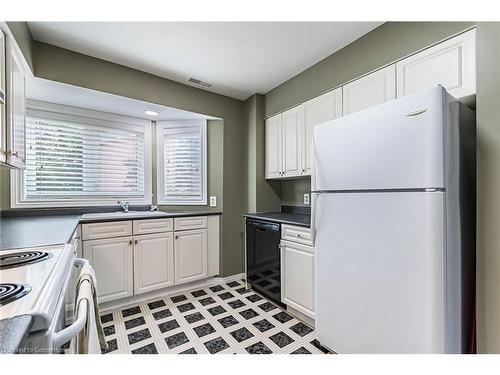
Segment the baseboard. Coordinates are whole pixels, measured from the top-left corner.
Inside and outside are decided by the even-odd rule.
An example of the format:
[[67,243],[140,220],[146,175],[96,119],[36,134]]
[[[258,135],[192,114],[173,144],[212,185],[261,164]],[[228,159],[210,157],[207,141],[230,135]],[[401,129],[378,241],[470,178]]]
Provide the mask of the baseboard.
[[217,276],[193,282],[171,287],[161,289],[117,300],[101,303],[99,303],[99,309],[103,312],[119,307],[127,307],[128,305],[141,303],[151,299],[175,295],[192,289],[208,287],[223,283],[245,279],[245,273],[238,274],[232,275],[225,277],[221,277]]
[[308,325],[312,328],[315,328],[315,320],[312,318],[295,309],[294,308],[287,305],[286,308],[289,313],[294,316]]

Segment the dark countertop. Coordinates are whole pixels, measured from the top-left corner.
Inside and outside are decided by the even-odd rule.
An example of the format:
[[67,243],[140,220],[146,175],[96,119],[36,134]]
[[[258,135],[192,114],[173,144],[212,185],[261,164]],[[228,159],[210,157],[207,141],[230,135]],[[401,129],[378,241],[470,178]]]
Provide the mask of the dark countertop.
[[37,216],[0,218],[0,250],[14,249],[19,248],[35,247],[65,244],[69,242],[79,222],[79,215],[60,215],[58,216]]
[[283,224],[287,224],[305,227],[310,227],[310,215],[300,213],[284,212],[270,212],[266,213],[252,213],[244,214],[243,216],[248,218],[259,219],[275,222]]
[[0,346],[0,353],[5,354],[12,354],[17,353],[17,350],[22,346],[23,342],[30,330],[33,322],[32,316],[28,315],[23,315],[12,318],[0,320],[0,335],[1,339]]
[[90,223],[116,221],[156,219],[162,218],[196,216],[218,215],[223,214],[219,211],[192,211],[164,212],[164,215],[124,217],[82,219],[80,215],[71,214],[63,215],[49,215],[45,212],[40,216],[33,216],[33,211],[31,211],[31,216],[16,216],[12,214],[0,218],[0,250],[56,245],[68,243],[79,223]]

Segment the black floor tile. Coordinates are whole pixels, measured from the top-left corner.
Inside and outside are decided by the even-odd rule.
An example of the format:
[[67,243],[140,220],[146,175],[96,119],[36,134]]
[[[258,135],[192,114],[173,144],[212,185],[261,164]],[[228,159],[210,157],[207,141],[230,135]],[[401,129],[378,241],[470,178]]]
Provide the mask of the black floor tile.
[[301,347],[292,352],[289,354],[313,354],[310,351],[303,347]]
[[134,306],[136,307],[129,308],[122,310],[122,316],[125,317],[126,317],[141,313],[141,311],[140,306]]
[[216,331],[210,323],[207,323],[200,326],[192,328],[198,336],[198,337],[202,337],[210,334],[216,332]]
[[195,298],[203,296],[207,294],[202,288],[201,290],[199,290],[191,292],[191,293]]
[[115,334],[115,327],[116,326],[112,325],[103,328],[104,334],[105,336],[109,336]]
[[255,336],[246,328],[244,327],[241,328],[229,333],[233,336],[236,341],[241,342],[253,337]]
[[180,305],[177,306],[177,309],[182,313],[195,309],[195,306],[191,303],[190,302]]
[[239,324],[239,322],[236,318],[231,315],[218,319],[218,322],[225,328],[227,328],[234,325]]
[[278,313],[274,315],[273,314],[273,318],[280,322],[280,323],[284,323],[288,321],[293,319],[294,318],[284,311],[282,311]]
[[129,343],[130,344],[132,344],[146,339],[151,338],[151,335],[148,328],[145,328],[138,331],[131,333],[127,335]]
[[111,313],[103,315],[100,318],[102,323],[104,324],[105,323],[109,323],[107,322],[113,321],[113,314]]
[[201,313],[197,312],[195,313],[189,314],[184,316],[187,322],[191,324],[199,321],[204,319],[204,317]]
[[276,306],[270,302],[266,302],[257,306],[259,307],[259,308],[266,312],[272,311],[272,310],[276,308]]
[[153,316],[155,320],[159,320],[164,318],[172,316],[172,314],[169,309],[165,309],[165,310],[158,311],[153,313]]
[[104,351],[101,351],[103,355],[104,354],[108,353],[118,350],[117,339],[113,339],[108,341],[107,340],[108,348],[108,349]]
[[171,320],[158,324],[158,326],[161,332],[164,333],[169,331],[180,327],[180,326],[176,320],[174,319],[172,320]]
[[237,309],[241,307],[245,306],[245,302],[244,304],[241,300],[236,299],[238,300],[231,301],[227,303],[228,305],[234,309]]
[[159,300],[157,301],[156,301],[148,303],[148,307],[152,310],[161,307],[166,306],[165,302],[163,300]]
[[141,317],[134,318],[130,320],[125,321],[124,323],[125,327],[127,330],[132,328],[137,327],[141,325],[146,324],[144,317],[140,316]]
[[236,289],[236,293],[237,291],[240,294],[244,294],[249,293],[252,291],[249,289],[244,288],[246,287],[241,287],[243,288]]
[[215,293],[221,291],[225,289],[222,286],[218,285],[217,286],[213,286],[209,288],[211,291]]
[[227,311],[221,306],[217,306],[213,307],[206,310],[212,315],[215,316],[223,313]]
[[133,354],[158,354],[158,352],[154,343],[151,343],[147,345],[133,350],[130,352]]
[[178,354],[198,354],[195,348],[190,348],[188,349],[183,351]]
[[225,285],[227,285],[232,288],[234,288],[240,286],[241,284],[235,281],[231,282],[230,282]]
[[272,352],[266,345],[259,341],[259,342],[256,343],[244,349],[249,353],[252,354],[272,354]]
[[234,295],[233,294],[229,292],[225,292],[225,293],[218,294],[217,296],[223,300],[229,299],[234,297]]
[[254,323],[253,324],[259,331],[264,332],[275,327],[274,325],[267,320],[265,319],[264,319]]
[[259,315],[255,310],[251,309],[251,308],[240,312],[239,312],[244,318],[248,320],[253,318]]
[[184,295],[176,295],[178,296],[171,297],[172,302],[175,303],[181,302],[187,300],[187,297]]
[[275,343],[275,344],[281,348],[282,348],[294,342],[296,340],[294,340],[283,332],[279,332],[274,335],[270,336],[269,339]]
[[217,302],[211,297],[206,297],[208,298],[203,298],[197,301],[199,302],[204,306],[209,305]]
[[211,354],[214,354],[221,351],[226,349],[230,347],[229,346],[225,340],[221,337],[216,338],[204,343],[204,344]]
[[250,295],[246,297],[249,301],[254,302],[254,303],[263,299],[263,298],[256,294],[251,294],[253,295]]
[[169,349],[172,349],[176,347],[190,341],[184,332],[180,332],[180,333],[165,338],[165,341]]
[[300,336],[303,337],[312,332],[313,332],[313,329],[301,322],[298,323],[290,327],[290,331],[291,330]]
[[330,354],[330,351],[321,345],[320,342],[316,339],[310,342],[311,344],[321,351],[326,354]]

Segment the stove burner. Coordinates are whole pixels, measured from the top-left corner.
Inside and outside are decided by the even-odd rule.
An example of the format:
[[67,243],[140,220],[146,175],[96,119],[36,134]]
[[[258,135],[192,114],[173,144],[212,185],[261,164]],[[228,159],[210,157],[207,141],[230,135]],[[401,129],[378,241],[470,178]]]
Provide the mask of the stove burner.
[[0,269],[5,269],[17,267],[39,262],[43,261],[52,257],[51,253],[36,251],[27,251],[25,252],[13,253],[5,255],[0,255]]
[[28,294],[31,290],[31,286],[27,284],[4,283],[0,283],[0,307],[5,305],[18,299]]

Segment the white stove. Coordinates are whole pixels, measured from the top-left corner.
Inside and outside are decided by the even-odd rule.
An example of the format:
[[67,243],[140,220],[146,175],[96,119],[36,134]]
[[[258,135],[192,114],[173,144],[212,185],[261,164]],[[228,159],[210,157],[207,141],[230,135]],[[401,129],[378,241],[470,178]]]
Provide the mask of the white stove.
[[71,265],[75,255],[69,245],[9,250],[0,252],[0,319],[10,318],[21,315],[32,315],[34,319],[32,331],[47,329],[50,325],[56,311],[57,305],[71,270]]

